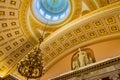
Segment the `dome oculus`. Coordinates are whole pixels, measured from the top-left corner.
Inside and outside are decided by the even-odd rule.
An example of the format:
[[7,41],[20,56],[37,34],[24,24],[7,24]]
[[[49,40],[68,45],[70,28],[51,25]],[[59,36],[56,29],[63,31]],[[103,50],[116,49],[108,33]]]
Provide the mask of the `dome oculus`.
[[34,15],[41,21],[45,23],[52,24],[56,24],[61,22],[65,20],[68,16],[70,12],[70,4],[69,0],[34,0],[33,3],[32,7]]

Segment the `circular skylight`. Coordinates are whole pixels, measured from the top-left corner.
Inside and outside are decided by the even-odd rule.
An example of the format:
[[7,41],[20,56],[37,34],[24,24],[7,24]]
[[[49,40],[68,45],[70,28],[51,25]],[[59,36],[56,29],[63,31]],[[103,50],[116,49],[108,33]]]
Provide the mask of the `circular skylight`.
[[69,0],[34,0],[33,3],[32,7],[34,15],[41,21],[45,23],[52,24],[56,24],[61,22],[65,20],[68,16],[70,12],[70,5]]

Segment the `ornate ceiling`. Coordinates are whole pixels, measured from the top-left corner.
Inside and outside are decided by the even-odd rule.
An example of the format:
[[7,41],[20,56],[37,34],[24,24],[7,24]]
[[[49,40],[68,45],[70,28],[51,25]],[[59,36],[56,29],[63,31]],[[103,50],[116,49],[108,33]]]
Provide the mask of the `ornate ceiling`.
[[[42,51],[44,60],[44,65],[46,69],[47,69],[58,60],[72,51],[79,47],[80,47],[94,43],[99,41],[104,40],[111,38],[120,37],[120,26],[119,28],[120,22],[120,10],[119,12],[120,6],[120,2],[116,2],[120,0],[95,0],[97,1],[89,0],[82,0],[84,1],[78,0],[66,0],[66,4],[63,4],[66,6],[61,6],[60,14],[61,13],[65,11],[69,8],[71,10],[66,14],[67,16],[60,18],[55,18],[55,16],[51,13],[50,13],[53,18],[46,18],[49,19],[56,20],[60,19],[60,21],[56,22],[56,24],[51,23],[53,22],[45,22],[38,18],[34,12],[33,5],[34,1],[38,1],[36,0],[0,0],[0,77],[3,77],[7,75],[13,71],[20,60],[38,43],[38,40],[41,36],[44,30],[45,30],[45,39],[41,46]],[[41,3],[47,3],[43,1],[53,1],[49,5],[55,13],[60,12],[53,9],[56,8],[56,7],[64,3],[60,0],[40,0],[43,2]],[[61,2],[62,3],[58,5],[56,1],[60,1]],[[43,5],[44,7],[45,8],[49,11],[50,8],[48,10],[45,5]],[[50,5],[55,4],[54,6]],[[107,1],[109,2],[104,2]],[[60,16],[63,14],[59,15]],[[50,24],[45,24],[48,23]]]
[[10,73],[12,71],[13,67],[15,67],[18,62],[19,61],[20,61],[22,57],[30,51],[33,47],[33,46],[28,40],[25,36],[22,30],[21,31],[21,27],[22,25],[20,24],[19,17],[21,16],[19,16],[21,1],[17,0],[0,0],[0,77],[3,77]]
[[70,4],[69,0],[63,0],[65,1],[59,0],[34,0],[32,6],[32,11],[38,20],[42,21],[43,23],[50,24],[56,24],[62,22],[68,17],[70,12],[71,12],[70,5]]
[[106,40],[118,37],[119,39],[120,35],[120,28],[119,23],[120,25],[120,10],[119,12],[120,6],[120,2],[118,3],[117,3],[107,6],[103,8],[97,9],[97,10],[90,13],[84,16],[77,19],[61,28],[57,31],[54,32],[54,35],[50,35],[44,42],[41,46],[41,50],[42,49],[44,54],[43,54],[45,62],[46,68],[47,68],[59,59],[68,54],[72,51],[80,47],[82,47],[88,45],[104,40]]

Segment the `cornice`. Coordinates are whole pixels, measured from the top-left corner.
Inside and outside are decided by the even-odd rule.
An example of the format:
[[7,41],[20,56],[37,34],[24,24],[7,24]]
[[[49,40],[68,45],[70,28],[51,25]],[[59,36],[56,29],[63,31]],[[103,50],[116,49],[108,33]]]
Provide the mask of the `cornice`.
[[[116,56],[118,57],[110,58],[109,58],[105,60],[99,62],[93,63],[87,66],[79,68],[78,70],[73,70],[71,71],[58,76],[50,80],[62,80],[60,79],[64,80],[75,77],[80,76],[87,74],[91,72],[93,72],[97,70],[98,70],[112,66],[114,66],[118,64],[119,65],[120,60],[120,56]],[[117,68],[116,69],[117,71]],[[111,71],[111,70],[110,69],[110,71]]]

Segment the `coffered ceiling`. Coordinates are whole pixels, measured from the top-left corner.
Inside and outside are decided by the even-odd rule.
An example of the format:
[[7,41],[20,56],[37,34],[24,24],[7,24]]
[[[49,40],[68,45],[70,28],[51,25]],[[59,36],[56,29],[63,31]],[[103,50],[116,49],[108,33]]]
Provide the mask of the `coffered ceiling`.
[[116,2],[120,0],[109,0],[109,2],[104,2],[101,0],[91,1],[93,0],[69,0],[70,4],[70,13],[69,15],[63,22],[55,24],[47,24],[37,19],[33,12],[32,8],[33,2],[32,0],[0,0],[0,77],[3,77],[7,75],[13,71],[18,63],[25,55],[31,51],[34,46],[38,43],[38,40],[41,36],[44,30],[45,34],[44,35],[44,41],[41,45],[42,53],[44,61],[44,65],[46,69],[47,69],[61,58],[77,48],[80,47],[87,45],[92,44],[99,41],[108,39],[113,38],[120,37],[120,10],[119,12],[120,6],[120,2]]
[[53,63],[67,54],[68,54],[72,51],[80,47],[83,47],[87,45],[92,44],[97,42],[114,38],[119,38],[120,36],[120,17],[120,10],[119,12],[120,7],[119,5],[120,3],[117,3],[110,5],[103,8],[97,9],[97,10],[90,13],[86,15],[75,20],[61,28],[53,33],[53,35],[49,36],[44,42],[41,46],[42,51],[43,49],[43,54],[45,62],[46,68],[53,64]]

